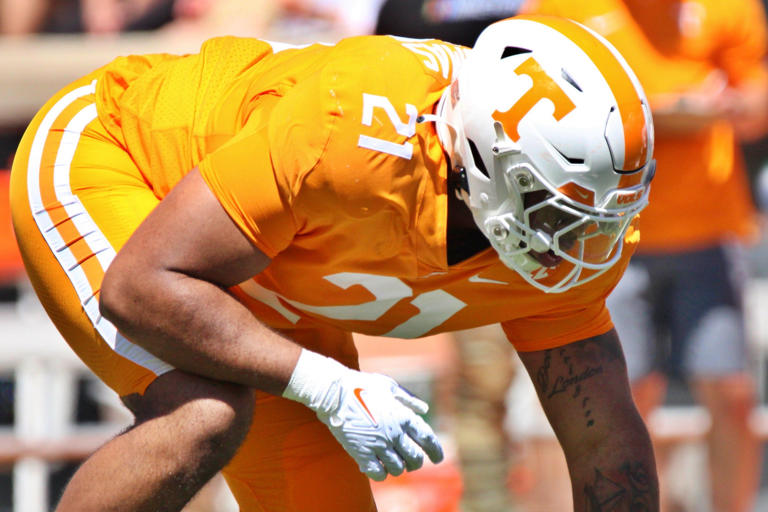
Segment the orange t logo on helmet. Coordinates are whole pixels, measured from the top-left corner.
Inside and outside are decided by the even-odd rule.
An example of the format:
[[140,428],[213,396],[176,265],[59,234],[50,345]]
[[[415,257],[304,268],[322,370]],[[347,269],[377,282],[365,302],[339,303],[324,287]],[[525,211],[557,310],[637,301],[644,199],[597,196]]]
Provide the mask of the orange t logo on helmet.
[[514,70],[519,74],[529,75],[533,82],[533,86],[506,112],[495,111],[492,116],[495,120],[501,122],[507,135],[515,142],[519,140],[518,124],[527,113],[542,99],[550,99],[555,106],[553,116],[557,121],[576,108],[575,105],[563,90],[558,85],[541,67],[533,57],[529,57]]

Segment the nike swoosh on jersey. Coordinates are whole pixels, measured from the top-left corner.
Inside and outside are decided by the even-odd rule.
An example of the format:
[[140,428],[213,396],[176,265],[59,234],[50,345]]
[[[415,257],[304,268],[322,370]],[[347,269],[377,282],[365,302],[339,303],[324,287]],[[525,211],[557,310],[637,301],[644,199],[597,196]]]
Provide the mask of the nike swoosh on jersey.
[[361,395],[363,388],[354,388],[353,392],[355,396],[358,401],[363,407],[367,414],[369,418],[375,426],[379,426],[372,414],[367,405],[363,399]]
[[478,275],[480,274],[476,274],[467,279],[469,282],[476,283],[484,283],[493,284],[508,285],[509,283],[502,281],[490,279],[483,278]]

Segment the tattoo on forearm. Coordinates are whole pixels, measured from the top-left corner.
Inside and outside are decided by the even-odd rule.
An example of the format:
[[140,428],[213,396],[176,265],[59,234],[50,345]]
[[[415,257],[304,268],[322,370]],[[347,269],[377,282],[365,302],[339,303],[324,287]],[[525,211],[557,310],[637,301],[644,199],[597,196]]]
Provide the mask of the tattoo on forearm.
[[537,383],[539,387],[543,390],[547,390],[549,383],[549,374],[551,362],[551,357],[552,349],[546,350],[543,364],[538,370],[536,376]]
[[[582,396],[582,384],[588,380],[604,373],[606,363],[611,363],[622,357],[616,340],[610,337],[598,337],[556,349],[546,350],[542,365],[537,370],[535,376],[536,383],[540,391],[541,396],[550,399],[560,394],[567,395],[574,399]],[[591,397],[584,396],[581,403],[587,427],[594,426],[594,420],[591,416],[593,412],[587,407]],[[552,368],[560,368],[559,371]]]
[[590,427],[594,425],[594,420],[590,418],[592,413],[591,409],[587,409],[587,405],[590,399],[589,397],[585,397],[582,401],[581,407],[585,412],[584,411],[584,416],[587,420],[587,424],[586,422],[587,427]]
[[605,476],[599,469],[595,468],[594,482],[584,485],[585,509],[590,512],[603,512],[623,510],[635,512],[643,512],[655,510],[655,495],[657,494],[646,467],[641,463],[626,462],[620,469],[616,479],[611,479]]
[[[558,393],[564,393],[573,387],[573,398],[577,398],[581,392],[581,388],[580,383],[590,378],[603,372],[603,367],[588,367],[575,375],[569,375],[568,377],[560,376],[556,378],[552,388],[548,393],[547,398],[551,398]],[[572,366],[569,370],[569,374],[573,373]]]

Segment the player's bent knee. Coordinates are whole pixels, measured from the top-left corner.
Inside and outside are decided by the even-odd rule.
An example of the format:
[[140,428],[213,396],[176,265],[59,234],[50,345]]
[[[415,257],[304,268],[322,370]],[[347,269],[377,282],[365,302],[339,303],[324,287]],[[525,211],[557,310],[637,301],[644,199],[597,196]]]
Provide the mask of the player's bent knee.
[[202,454],[209,453],[213,458],[227,460],[232,457],[247,433],[253,416],[254,398],[252,390],[244,386],[209,379],[175,370],[157,378],[147,389],[144,395],[133,394],[122,398],[127,407],[134,413],[137,425],[162,417],[177,426],[176,435],[185,437],[177,441]]

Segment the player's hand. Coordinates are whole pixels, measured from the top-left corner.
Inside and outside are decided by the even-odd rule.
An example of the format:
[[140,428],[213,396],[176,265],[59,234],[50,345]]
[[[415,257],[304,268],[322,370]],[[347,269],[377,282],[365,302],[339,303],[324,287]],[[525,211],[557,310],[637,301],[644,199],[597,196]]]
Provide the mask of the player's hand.
[[419,415],[428,412],[427,404],[409,393],[386,375],[370,374],[349,370],[338,381],[331,393],[338,393],[337,405],[326,410],[317,410],[318,417],[326,424],[339,442],[356,461],[361,471],[374,480],[383,480],[387,474],[399,475],[406,469],[410,471],[422,467],[425,452],[434,463],[443,459],[442,449],[433,431]]
[[360,372],[347,368],[333,360],[305,350],[302,354],[284,396],[302,402],[316,412],[320,420],[327,425],[337,440],[357,463],[361,471],[374,480],[384,480],[388,474],[399,475],[405,470],[411,471],[422,467],[425,453],[435,464],[443,459],[443,452],[437,437],[429,426],[419,415],[428,412],[427,404],[409,393],[389,377],[383,375]]

